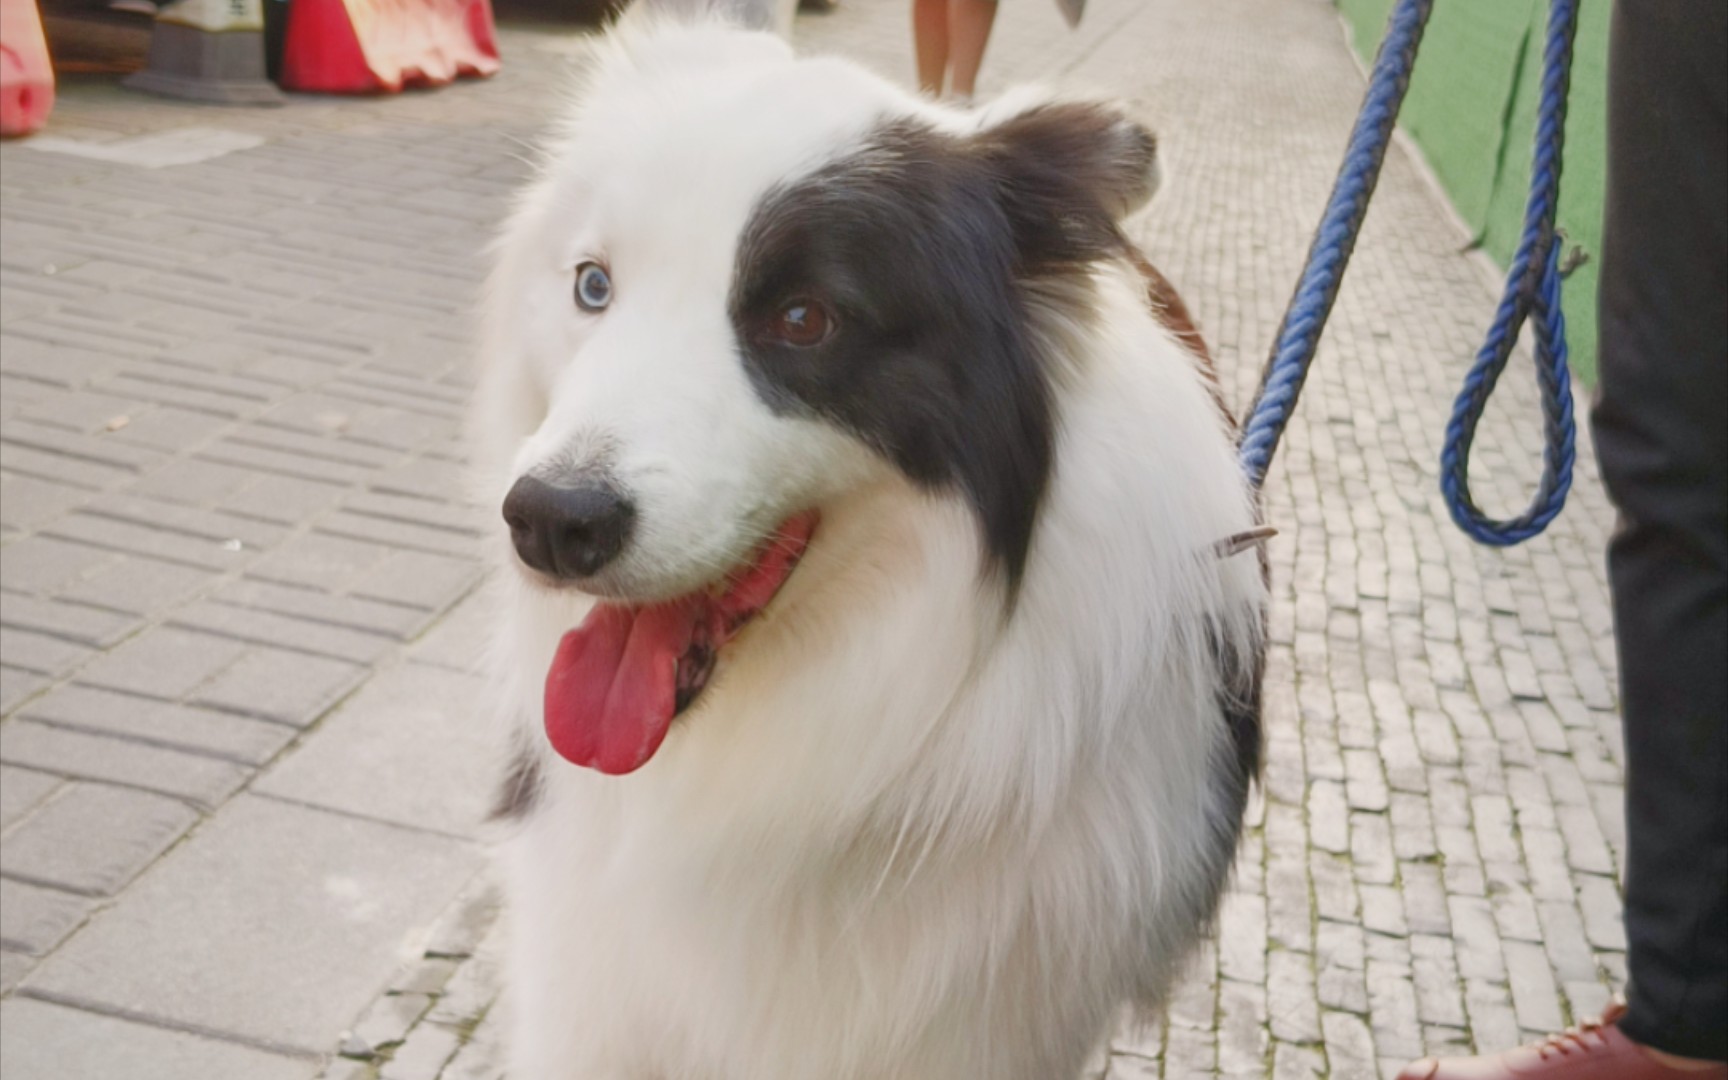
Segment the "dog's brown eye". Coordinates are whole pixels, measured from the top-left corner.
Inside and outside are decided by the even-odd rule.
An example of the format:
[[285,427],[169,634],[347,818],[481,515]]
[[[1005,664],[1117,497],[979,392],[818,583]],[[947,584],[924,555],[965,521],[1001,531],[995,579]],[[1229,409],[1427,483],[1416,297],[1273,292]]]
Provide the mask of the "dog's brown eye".
[[805,348],[820,344],[832,334],[835,321],[830,311],[818,301],[811,299],[798,299],[787,304],[779,312],[769,329],[771,337],[794,347]]

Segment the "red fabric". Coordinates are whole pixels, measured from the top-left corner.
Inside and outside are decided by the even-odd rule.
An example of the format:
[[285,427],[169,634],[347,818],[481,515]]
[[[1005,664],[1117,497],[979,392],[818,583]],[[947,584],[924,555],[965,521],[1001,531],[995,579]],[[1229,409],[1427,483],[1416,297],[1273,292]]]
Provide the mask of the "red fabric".
[[41,21],[35,0],[0,0],[0,135],[11,137],[29,134],[44,124],[52,108],[55,94],[55,83]]
[[490,0],[294,0],[290,7],[279,83],[289,90],[334,93],[398,92],[406,85],[442,85],[459,76],[488,76],[498,71],[499,65]]

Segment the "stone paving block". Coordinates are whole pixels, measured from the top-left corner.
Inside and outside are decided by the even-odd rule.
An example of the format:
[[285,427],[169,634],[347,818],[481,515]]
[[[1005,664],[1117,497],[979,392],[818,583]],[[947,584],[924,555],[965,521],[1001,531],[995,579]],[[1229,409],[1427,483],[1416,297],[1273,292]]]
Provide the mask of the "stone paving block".
[[[324,721],[317,738],[304,743],[255,783],[253,790],[400,824],[466,836],[474,834],[485,812],[496,762],[492,728],[482,704],[482,683],[472,677],[425,665],[405,664],[384,670]],[[411,783],[379,783],[381,777],[414,777]]]
[[255,552],[269,548],[282,540],[285,531],[276,525],[229,513],[222,509],[207,509],[136,497],[118,497],[104,502],[89,511],[117,521],[126,522],[182,537],[187,544],[214,544],[228,552]]
[[1163,1064],[1166,1074],[1173,1076],[1210,1076],[1216,1074],[1217,1060],[1216,1036],[1213,1030],[1179,1026],[1169,1030]]
[[235,467],[247,468],[292,478],[348,486],[362,482],[367,474],[366,467],[345,462],[310,456],[271,446],[260,446],[246,440],[229,437],[219,439],[201,448],[198,453],[200,458]]
[[1596,818],[1587,807],[1562,805],[1556,808],[1555,813],[1565,843],[1569,866],[1586,873],[1613,876],[1616,872],[1616,867]]
[[424,993],[389,994],[378,999],[362,1015],[342,1041],[341,1050],[344,1055],[360,1058],[372,1058],[402,1043],[410,1031],[431,1006],[434,998]]
[[79,673],[79,683],[168,701],[181,698],[233,663],[246,651],[244,645],[212,635],[195,633],[173,627],[159,626],[150,629],[92,662]]
[[1554,975],[1561,981],[1592,981],[1599,977],[1593,952],[1586,938],[1580,914],[1573,904],[1547,900],[1538,906],[1543,932],[1542,944],[1545,946]]
[[8,666],[52,678],[59,678],[69,673],[95,654],[91,649],[54,636],[23,628],[0,626],[0,656],[4,656]]
[[79,1009],[53,1002],[14,997],[0,1004],[0,1056],[8,1080],[216,1080],[310,1080],[319,1073],[317,1059],[285,1055]]
[[152,868],[72,941],[38,967],[29,984],[39,992],[317,1054],[373,995],[405,931],[432,918],[474,872],[480,854],[464,842],[245,795],[194,837]]
[[436,665],[467,673],[475,673],[482,670],[490,625],[489,616],[496,601],[483,585],[438,620],[409,650],[409,655],[417,662]]
[[369,663],[380,659],[391,647],[391,639],[323,623],[205,600],[173,613],[171,626],[229,639],[233,642],[267,646],[350,662]]
[[1365,928],[1380,934],[1403,936],[1409,933],[1401,896],[1398,890],[1389,885],[1362,884],[1358,890],[1361,902],[1361,922]]
[[1346,750],[1344,754],[1346,777],[1345,783],[1348,805],[1353,810],[1377,812],[1385,811],[1389,805],[1389,796],[1379,754],[1362,748],[1361,750]]
[[1509,941],[1504,943],[1507,974],[1518,1024],[1529,1032],[1555,1032],[1563,1029],[1565,1025],[1554,974],[1550,967],[1548,957],[1541,946],[1530,943]]
[[148,407],[139,402],[102,393],[86,391],[58,391],[37,400],[17,413],[19,417],[49,426],[65,428],[77,433],[92,434],[108,430],[114,420]]
[[44,956],[81,924],[94,904],[91,899],[62,891],[0,877],[0,947],[33,956]]
[[1320,1005],[1364,1014],[1368,1007],[1364,980],[1365,964],[1365,935],[1360,925],[1323,921],[1318,924],[1316,940],[1316,982],[1317,1000]]
[[299,727],[310,725],[368,676],[365,668],[347,662],[265,647],[253,647],[195,694],[191,703]]
[[1489,891],[1496,922],[1503,938],[1536,942],[1543,941],[1543,932],[1535,901],[1519,876],[1520,868],[1512,864],[1488,864],[1486,868],[1490,880]]
[[1570,900],[1574,891],[1565,842],[1559,832],[1550,829],[1532,828],[1522,831],[1519,837],[1524,851],[1523,864],[1528,871],[1531,891],[1536,898],[1550,900]]
[[1218,935],[1221,975],[1257,985],[1265,982],[1265,956],[1267,944],[1266,915],[1266,900],[1257,893],[1234,891],[1226,896],[1220,910]]
[[[138,415],[129,416],[126,424],[113,432],[112,438],[118,443],[135,444],[166,452],[179,453],[200,446],[228,428],[231,422],[227,417],[189,408],[180,408],[170,404],[157,404]],[[147,493],[147,485],[141,485],[139,491]]]
[[132,489],[138,493],[168,502],[195,505],[222,504],[232,509],[232,498],[256,480],[255,474],[246,470],[190,458],[179,458],[144,476]]
[[[35,959],[23,953],[0,948],[0,995],[9,994],[29,972],[35,965]],[[4,1063],[0,1061],[0,1068],[4,1068]]]
[[62,782],[58,777],[8,765],[0,765],[0,832],[4,832],[43,802]]
[[1417,996],[1408,965],[1401,963],[1392,963],[1371,958],[1368,962],[1366,977],[1370,1009],[1370,1024],[1377,1053],[1407,1061],[1421,1055],[1423,1049],[1418,1015]]
[[91,573],[104,564],[116,561],[119,556],[100,549],[32,534],[0,548],[0,583],[9,591],[32,594],[50,593]]
[[493,508],[487,507],[484,512],[479,508],[444,500],[435,500],[369,491],[353,494],[345,501],[344,509],[358,515],[449,532],[475,539],[479,538],[483,528],[490,524]]
[[473,559],[456,559],[412,551],[398,551],[389,555],[381,562],[353,580],[348,589],[355,595],[435,611],[443,610],[471,588],[481,574]]
[[1412,958],[1411,965],[1418,1014],[1424,1024],[1436,1024],[1459,1028],[1465,1027],[1466,1019],[1461,991],[1463,983],[1458,973],[1452,945],[1446,938],[1430,935],[1414,935],[1411,939]]
[[1311,841],[1316,848],[1337,854],[1349,852],[1349,817],[1343,786],[1333,781],[1315,780],[1310,784],[1308,800],[1309,825]]
[[256,553],[232,546],[227,539],[194,536],[90,512],[78,512],[54,521],[44,529],[48,535],[105,549],[200,569],[219,571],[227,570],[249,561]]
[[84,386],[120,367],[123,362],[121,357],[101,351],[48,342],[33,334],[25,335],[14,331],[0,336],[0,370],[51,386],[70,387]]
[[1390,886],[1395,880],[1396,864],[1388,819],[1383,815],[1357,812],[1350,815],[1351,854],[1356,878],[1359,882]]
[[1261,982],[1247,983],[1225,978],[1220,984],[1219,1022],[1217,1032],[1220,1074],[1229,1077],[1263,1077],[1265,1059],[1270,1047],[1266,1030],[1267,1008],[1264,989]]
[[1378,1080],[1379,1072],[1375,1058],[1373,1037],[1367,1025],[1354,1014],[1327,1010],[1322,1017],[1322,1024],[1331,1080]]
[[1316,850],[1310,850],[1309,871],[1316,912],[1320,918],[1353,923],[1359,917],[1360,903],[1348,860]]
[[1328,1066],[1325,1058],[1318,1048],[1279,1042],[1274,1045],[1271,1076],[1273,1080],[1325,1080],[1329,1074]]
[[0,664],[0,716],[8,715],[51,684],[51,680],[43,675]]
[[241,580],[225,586],[212,597],[216,602],[255,609],[401,639],[413,636],[428,622],[428,613],[421,609],[383,603],[352,596],[332,596],[322,591],[255,580]]
[[163,702],[72,683],[59,688],[22,709],[21,716],[60,727],[118,736],[165,747],[254,766],[268,760],[295,736],[292,728],[183,704]]
[[0,463],[11,469],[75,487],[104,487],[127,479],[161,460],[161,455],[117,448],[95,437],[16,419],[8,420],[0,456]]
[[427,1023],[417,1027],[381,1068],[380,1073],[381,1080],[436,1080],[445,1065],[455,1054],[461,1045],[461,1037],[454,1031],[436,1024]]
[[491,946],[499,937],[498,929],[502,925],[498,918],[502,901],[497,883],[486,873],[476,878],[439,918],[426,944],[425,956],[462,959],[475,955],[484,943]]
[[1615,882],[1611,879],[1594,875],[1580,875],[1577,879],[1579,905],[1587,939],[1596,948],[1624,952],[1626,944],[1620,892]]
[[16,718],[0,729],[0,760],[64,776],[106,781],[176,796],[206,808],[219,805],[245,781],[250,772],[233,763],[174,751],[145,744],[54,727]]
[[470,557],[477,542],[473,535],[448,529],[370,516],[345,510],[341,510],[321,520],[317,530],[328,535],[371,542],[389,547],[445,556]]
[[[502,1080],[504,1055],[502,1046],[503,1034],[494,1014],[489,1014],[440,1074],[440,1080]],[[1110,1068],[1115,1068],[1117,1062],[1131,1060],[1126,1058],[1112,1058]],[[1134,1073],[1124,1073],[1124,1080],[1132,1080]]]
[[179,800],[106,785],[74,781],[9,835],[0,851],[0,871],[15,879],[96,897],[112,896],[198,821],[198,813]]
[[346,489],[341,485],[288,476],[255,474],[255,480],[246,488],[227,500],[228,509],[239,514],[285,524],[296,524],[315,517],[336,504]]
[[62,592],[63,598],[88,605],[139,615],[154,615],[167,610],[209,588],[218,576],[214,571],[146,558],[120,557]]
[[292,455],[308,460],[333,463],[353,468],[372,470],[383,468],[400,461],[400,453],[382,448],[365,446],[352,441],[333,438],[334,432],[327,431],[316,435],[310,435],[285,427],[268,424],[260,424],[247,428],[244,434],[236,436],[229,442]]
[[295,536],[248,567],[248,574],[257,578],[323,589],[339,589],[382,563],[392,552],[383,545],[311,533]]
[[1270,1034],[1276,1039],[1289,1042],[1306,1043],[1317,1042],[1321,1036],[1317,995],[1312,967],[1314,959],[1307,954],[1285,949],[1275,949],[1268,954],[1267,1001]]
[[319,1080],[377,1080],[378,1073],[376,1065],[371,1062],[338,1057],[330,1062],[319,1076]]
[[110,647],[126,637],[139,626],[139,620],[83,604],[50,602],[37,597],[15,594],[6,596],[0,603],[0,624],[28,630],[98,649]]
[[1613,996],[1609,989],[1597,981],[1586,980],[1582,981],[1568,981],[1563,985],[1568,1004],[1575,1023],[1602,1016],[1608,1007]]
[[0,664],[0,715],[10,715],[18,707],[32,698],[52,684],[50,677],[9,665]]

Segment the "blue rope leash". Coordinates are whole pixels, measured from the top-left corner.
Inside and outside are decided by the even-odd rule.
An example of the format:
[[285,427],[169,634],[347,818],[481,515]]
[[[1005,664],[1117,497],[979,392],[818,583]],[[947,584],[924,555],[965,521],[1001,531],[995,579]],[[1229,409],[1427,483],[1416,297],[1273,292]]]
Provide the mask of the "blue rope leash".
[[[1576,28],[1577,0],[1552,0],[1545,50],[1534,167],[1524,227],[1497,314],[1454,407],[1442,455],[1442,490],[1453,518],[1466,533],[1484,544],[1512,545],[1536,536],[1560,511],[1570,487],[1575,437],[1560,290],[1555,222],[1572,44]],[[1240,441],[1240,460],[1253,485],[1260,487],[1307,375],[1378,178],[1433,0],[1398,0],[1380,46],[1344,160],[1293,297],[1280,328]],[[1477,424],[1526,319],[1533,314],[1546,444],[1543,475],[1534,502],[1522,515],[1509,521],[1490,520],[1475,504],[1468,487],[1469,452]]]

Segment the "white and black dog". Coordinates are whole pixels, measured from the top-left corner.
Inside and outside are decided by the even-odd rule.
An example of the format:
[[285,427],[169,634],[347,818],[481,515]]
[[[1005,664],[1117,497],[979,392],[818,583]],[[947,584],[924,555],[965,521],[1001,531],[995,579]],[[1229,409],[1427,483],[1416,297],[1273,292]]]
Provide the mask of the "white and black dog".
[[506,229],[490,289],[475,430],[504,573],[495,653],[514,746],[499,813],[511,934],[506,973],[513,1080],[1070,1080],[1126,1005],[1156,1006],[1209,924],[1226,881],[1258,756],[1264,586],[1258,562],[1220,545],[1255,528],[1256,511],[1199,341],[1174,295],[1125,238],[1119,223],[1153,194],[1154,139],[1116,108],[1025,95],[967,114],[921,100],[846,61],[794,58],[782,40],[705,21],[627,23],[597,43],[580,91]]

